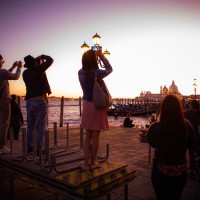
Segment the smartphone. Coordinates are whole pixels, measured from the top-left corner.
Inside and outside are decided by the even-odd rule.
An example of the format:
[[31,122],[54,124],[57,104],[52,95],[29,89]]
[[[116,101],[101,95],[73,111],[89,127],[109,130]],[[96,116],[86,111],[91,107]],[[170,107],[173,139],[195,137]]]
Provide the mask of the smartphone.
[[91,49],[95,51],[99,50],[98,49],[97,46],[92,46]]

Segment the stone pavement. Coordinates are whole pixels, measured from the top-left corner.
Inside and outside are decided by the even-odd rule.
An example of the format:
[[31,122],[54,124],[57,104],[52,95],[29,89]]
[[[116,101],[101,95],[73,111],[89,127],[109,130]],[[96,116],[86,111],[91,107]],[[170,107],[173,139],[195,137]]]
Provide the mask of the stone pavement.
[[[155,200],[154,192],[150,181],[151,165],[148,161],[149,161],[148,152],[149,154],[149,147],[147,143],[141,143],[139,139],[140,129],[132,128],[115,127],[111,127],[109,130],[101,132],[100,141],[99,155],[105,155],[106,149],[106,144],[109,144],[109,156],[108,161],[120,162],[128,164],[129,167],[136,170],[136,177],[133,181],[129,183],[129,200]],[[54,199],[56,194],[48,188],[41,185],[39,185],[28,179],[17,175],[15,182],[15,192],[16,200],[35,199],[39,200]],[[182,200],[200,200],[200,183],[192,176],[188,174],[188,181],[183,193]],[[69,145],[71,149],[75,149],[79,144],[79,129],[73,129],[73,128],[69,130]],[[111,194],[111,200],[123,200],[123,187],[114,190]],[[62,129],[58,131],[58,144],[62,144],[66,136],[65,135],[66,130]],[[58,198],[59,200],[68,199],[59,195]],[[101,200],[105,199],[105,197],[99,199]],[[152,151],[152,157],[153,155],[153,149]]]
[[[150,178],[151,170],[151,164],[148,157],[149,153],[149,145],[146,143],[141,143],[139,139],[140,129],[130,128],[117,127],[113,127],[112,129],[106,132],[102,133],[101,138],[101,143],[105,143],[105,140],[110,146],[110,153],[109,160],[116,160],[127,163],[129,167],[135,169],[136,171],[137,178],[129,184],[129,200],[155,200],[155,197],[153,189]],[[188,181],[182,196],[182,200],[200,200],[200,182],[196,181],[195,177],[188,175]],[[123,199],[123,193],[117,193],[118,197],[112,199]],[[151,151],[151,157],[153,157],[153,148]]]

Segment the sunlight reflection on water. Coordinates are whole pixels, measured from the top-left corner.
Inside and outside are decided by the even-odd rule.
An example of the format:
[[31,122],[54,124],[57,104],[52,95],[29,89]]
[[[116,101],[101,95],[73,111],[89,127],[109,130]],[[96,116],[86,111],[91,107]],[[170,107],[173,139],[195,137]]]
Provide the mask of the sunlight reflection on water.
[[[77,101],[66,101],[64,102],[63,121],[63,126],[66,126],[67,123],[69,123],[69,126],[72,127],[79,127],[80,123],[80,119],[79,102]],[[49,127],[52,128],[53,126],[53,122],[57,122],[57,123],[59,127],[60,121],[60,101],[56,100],[49,100],[49,104],[48,117]],[[114,116],[108,116],[109,125],[114,126],[118,126],[122,125],[125,117],[118,116],[116,119]],[[131,117],[131,118],[136,126],[145,126],[145,124],[149,124],[149,120],[148,118],[140,117]],[[27,120],[26,107],[26,102],[22,100],[21,103],[21,109],[24,117],[25,125]]]

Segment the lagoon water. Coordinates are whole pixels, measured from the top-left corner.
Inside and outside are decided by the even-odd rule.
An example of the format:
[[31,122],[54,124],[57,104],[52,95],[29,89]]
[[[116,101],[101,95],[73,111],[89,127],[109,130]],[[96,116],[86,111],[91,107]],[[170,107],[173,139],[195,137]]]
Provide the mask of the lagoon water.
[[[69,123],[69,126],[72,127],[79,127],[81,118],[80,115],[80,110],[79,101],[76,100],[72,101],[64,101],[63,120],[63,126],[66,126],[67,123]],[[49,99],[48,119],[49,128],[52,128],[54,122],[57,122],[58,126],[60,125],[61,101],[59,100],[53,100]],[[122,117],[120,116],[116,118],[113,116],[108,116],[108,120],[110,125],[113,126],[118,126],[122,125],[125,117]],[[131,117],[131,118],[136,126],[145,126],[145,124],[149,124],[149,118],[139,117]],[[27,121],[26,106],[26,102],[23,100],[21,100],[20,105],[24,118],[25,124],[25,126]]]

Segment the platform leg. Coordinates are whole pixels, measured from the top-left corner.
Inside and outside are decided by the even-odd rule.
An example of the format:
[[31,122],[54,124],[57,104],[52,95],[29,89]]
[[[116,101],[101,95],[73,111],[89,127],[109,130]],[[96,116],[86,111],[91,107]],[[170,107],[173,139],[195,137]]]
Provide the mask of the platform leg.
[[0,199],[3,199],[4,185],[4,175],[2,167],[0,170],[0,181],[1,179],[0,184]]
[[14,175],[13,171],[9,171],[9,180],[10,178],[9,182],[9,186],[10,188],[9,187],[10,191],[10,200],[14,200]]
[[54,200],[58,200],[58,192],[55,192],[54,195]]
[[125,184],[124,187],[124,200],[128,200],[128,184]]
[[111,200],[111,193],[108,193],[106,196],[106,200]]

